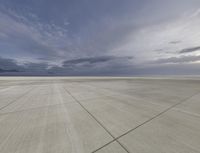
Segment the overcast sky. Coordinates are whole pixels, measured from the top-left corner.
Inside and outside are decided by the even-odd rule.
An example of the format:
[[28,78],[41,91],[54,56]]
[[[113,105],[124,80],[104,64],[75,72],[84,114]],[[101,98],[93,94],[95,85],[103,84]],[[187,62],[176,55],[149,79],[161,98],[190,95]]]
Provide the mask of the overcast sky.
[[127,75],[167,75],[188,74],[193,75],[200,74],[200,0],[0,0],[0,75],[98,75],[112,75],[116,76]]

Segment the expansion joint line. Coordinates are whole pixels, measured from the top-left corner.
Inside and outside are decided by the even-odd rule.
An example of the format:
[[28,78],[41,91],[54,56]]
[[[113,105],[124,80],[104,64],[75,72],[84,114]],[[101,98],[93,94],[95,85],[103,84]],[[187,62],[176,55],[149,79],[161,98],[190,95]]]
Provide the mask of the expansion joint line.
[[[171,106],[166,109],[158,114],[154,116],[146,121],[135,127],[129,130],[123,134],[117,137],[113,140],[105,145],[99,149],[96,150],[99,150],[104,147],[111,143],[111,142],[116,141],[120,144],[122,144],[117,140],[124,136],[135,130],[144,125],[157,118],[164,114],[178,105],[179,105],[185,102],[195,96],[199,94],[200,94],[199,90],[198,92],[197,92],[194,94],[188,97],[186,97],[186,98]],[[97,88],[96,86],[90,85],[88,86],[91,86]],[[110,96],[105,95],[105,96],[110,97]],[[111,98],[113,98],[112,96]],[[125,148],[124,146],[123,148]]]
[[164,114],[178,105],[179,105],[185,102],[196,95],[200,94],[200,92],[199,92],[197,93],[196,93],[190,96],[175,104],[169,107],[163,111],[153,117],[139,125],[132,129],[131,129],[125,133],[117,137],[116,139],[118,139],[126,135],[140,127],[144,125],[157,118]]
[[63,86],[64,89],[76,102],[77,103],[92,117],[108,134],[113,138],[113,140],[107,143],[101,147],[97,149],[94,151],[91,152],[94,153],[110,144],[111,143],[115,141],[128,153],[130,152],[117,140],[105,126],[91,113],[82,105],[80,101],[73,96],[70,91],[69,91],[64,87]]

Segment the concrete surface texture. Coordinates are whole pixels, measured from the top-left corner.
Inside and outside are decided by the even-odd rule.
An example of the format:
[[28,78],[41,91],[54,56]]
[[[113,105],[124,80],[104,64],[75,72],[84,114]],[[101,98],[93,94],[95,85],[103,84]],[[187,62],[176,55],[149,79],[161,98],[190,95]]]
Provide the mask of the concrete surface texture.
[[177,77],[161,78],[132,78],[86,77],[2,77],[0,80],[0,153],[98,153],[200,153],[200,79],[196,78]]

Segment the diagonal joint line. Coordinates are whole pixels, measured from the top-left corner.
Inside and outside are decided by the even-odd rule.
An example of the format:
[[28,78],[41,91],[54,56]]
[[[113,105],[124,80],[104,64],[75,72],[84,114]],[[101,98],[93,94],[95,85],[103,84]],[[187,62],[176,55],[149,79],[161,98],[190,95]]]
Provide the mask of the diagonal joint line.
[[[197,92],[194,94],[188,97],[187,97],[179,102],[166,109],[153,117],[139,125],[129,130],[123,134],[115,138],[115,139],[111,142],[116,141],[121,145],[121,143],[117,140],[124,136],[135,130],[140,127],[153,120],[159,117],[163,114],[167,112],[172,109],[178,105],[179,105],[185,102],[191,98],[199,94],[200,94],[199,90],[198,92]],[[105,145],[99,149],[97,149],[97,151],[101,149],[111,143],[110,141],[107,145]],[[125,148],[124,146],[123,148]]]
[[73,96],[70,91],[68,91],[65,87],[64,89],[78,104],[93,118],[106,132],[114,139],[101,147],[92,152],[93,153],[94,153],[103,148],[111,143],[115,141],[118,143],[119,143],[120,146],[128,153],[130,152],[118,141],[117,140],[105,126],[91,113],[82,105],[80,101]]
[[194,97],[194,96],[199,94],[199,92],[196,93],[190,96],[175,104],[161,112],[148,120],[139,125],[132,129],[121,135],[116,138],[117,139],[118,139],[124,136],[133,131],[147,123],[159,117],[163,114],[167,112],[172,109],[178,105],[182,104],[183,103],[189,99],[193,97]]

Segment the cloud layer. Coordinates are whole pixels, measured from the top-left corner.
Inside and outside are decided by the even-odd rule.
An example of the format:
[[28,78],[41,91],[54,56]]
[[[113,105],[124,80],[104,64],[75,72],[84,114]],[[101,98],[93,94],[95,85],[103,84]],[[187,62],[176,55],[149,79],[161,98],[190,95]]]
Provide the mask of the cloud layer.
[[98,57],[82,58],[70,60],[63,61],[60,66],[56,65],[50,65],[47,63],[30,63],[18,64],[17,61],[10,59],[0,58],[0,75],[5,75],[9,74],[16,75],[79,75],[84,75],[88,76],[93,75],[109,75],[120,74],[123,70],[123,73],[127,73],[128,69],[129,71],[131,66],[132,68],[132,63],[133,57],[125,57],[105,56],[101,56],[103,57]]
[[166,1],[154,0],[127,0],[125,3],[120,0],[85,1],[77,0],[63,0],[53,1],[45,0],[41,1],[35,0],[17,2],[10,0],[0,0],[0,75],[135,75],[174,74],[180,72],[180,74],[196,74],[198,70],[198,66],[200,62],[200,1],[196,0],[170,0]]
[[198,51],[200,50],[200,46],[195,47],[187,48],[181,50],[179,53],[188,53]]

